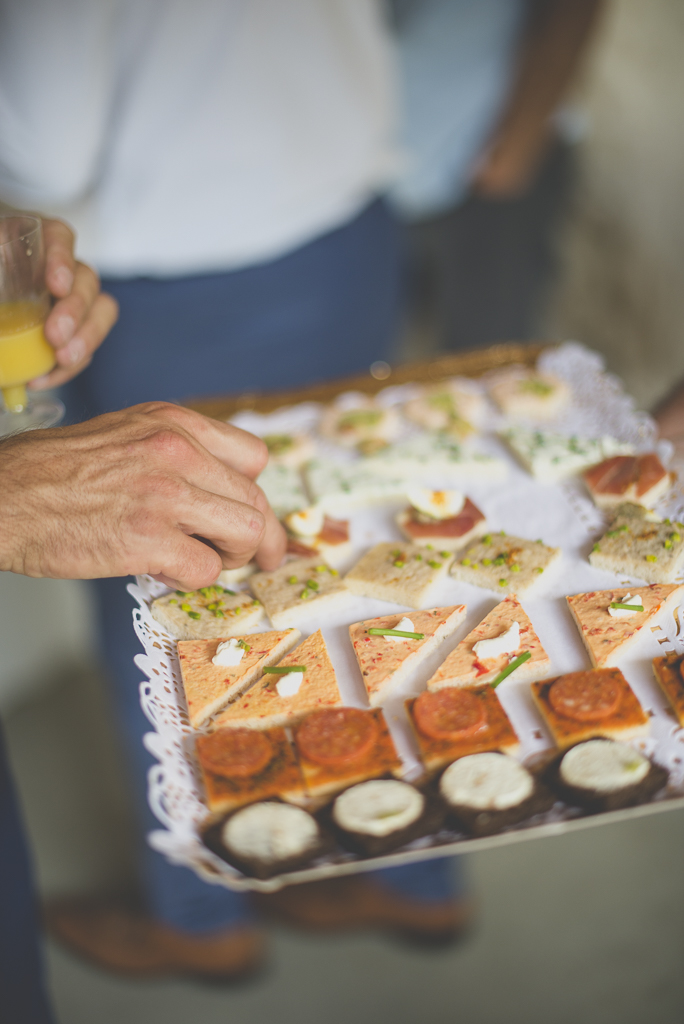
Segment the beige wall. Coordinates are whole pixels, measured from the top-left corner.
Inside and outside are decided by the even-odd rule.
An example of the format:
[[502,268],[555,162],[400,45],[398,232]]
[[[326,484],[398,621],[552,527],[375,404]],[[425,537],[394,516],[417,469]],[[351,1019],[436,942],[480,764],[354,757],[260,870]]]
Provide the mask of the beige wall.
[[605,352],[610,368],[621,375],[642,406],[648,407],[684,374],[684,63],[684,2],[680,0],[611,0],[579,93],[589,117],[589,133],[579,148],[580,178],[573,209],[562,240],[563,270],[549,318],[550,335],[577,338]]

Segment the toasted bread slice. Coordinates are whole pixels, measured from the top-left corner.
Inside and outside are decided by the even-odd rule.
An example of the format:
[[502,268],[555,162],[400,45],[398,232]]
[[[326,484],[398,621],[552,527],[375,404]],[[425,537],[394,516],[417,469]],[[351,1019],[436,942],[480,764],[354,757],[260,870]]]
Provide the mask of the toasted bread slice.
[[264,728],[293,724],[314,709],[342,704],[334,669],[321,632],[319,629],[279,662],[279,667],[302,665],[306,667],[298,692],[291,696],[280,696],[277,685],[283,680],[283,675],[271,674],[265,675],[243,696],[228,706],[214,722],[214,728],[233,727]]
[[[600,737],[627,739],[649,733],[649,720],[621,671],[615,668],[600,668],[565,675],[533,683],[531,688],[533,697],[558,747],[563,750],[585,739]],[[558,711],[559,700],[554,701],[553,688],[564,687],[564,691],[574,692],[573,703],[565,700],[566,712],[562,713]],[[594,717],[590,717],[592,701],[595,706]]]
[[381,705],[387,698],[413,670],[432,653],[441,641],[456,630],[466,616],[466,605],[459,605],[411,613],[410,620],[414,628],[410,631],[423,634],[423,639],[395,638],[368,634],[370,628],[398,629],[403,616],[397,613],[353,624],[349,628],[350,637],[363,679],[371,706]]
[[298,559],[289,562],[272,572],[261,572],[250,578],[251,590],[263,604],[267,614],[276,628],[305,625],[318,615],[341,608],[351,602],[351,594],[346,585],[340,578],[336,570],[329,566],[318,556]]
[[684,726],[684,678],[682,674],[682,665],[684,661],[684,656],[674,654],[653,658],[653,670],[657,683],[667,698],[676,718],[680,725]]
[[489,391],[492,398],[504,414],[513,417],[521,417],[534,420],[549,420],[554,418],[570,403],[571,391],[567,383],[554,375],[540,372],[524,366],[513,366],[499,374],[490,384]]
[[613,573],[620,573],[652,583],[671,583],[684,567],[684,524],[660,519],[637,506],[626,504],[619,507],[610,527],[595,545],[589,556],[590,563],[597,568]]
[[241,660],[237,665],[228,667],[215,665],[212,660],[216,654],[221,640],[207,640],[179,641],[178,652],[184,690],[191,724],[197,728],[225,706],[229,701],[249,687],[261,674],[264,666],[273,665],[301,639],[299,630],[289,629],[240,637],[243,652]]
[[[365,710],[341,708],[342,713],[350,713],[356,718],[367,719],[373,731],[372,741],[356,756],[343,758],[337,761],[331,756],[322,762],[307,754],[307,748],[302,739],[301,728],[309,729],[311,719],[306,717],[294,734],[294,742],[300,767],[305,783],[308,797],[318,802],[327,797],[362,781],[389,775],[401,775],[402,765],[380,708]],[[325,736],[325,746],[329,751],[330,729],[329,724]]]
[[380,599],[418,609],[428,605],[432,589],[446,574],[453,555],[449,552],[430,552],[416,545],[407,544],[399,545],[392,542],[383,542],[370,549],[349,572],[345,578],[345,583],[354,594]]
[[632,447],[609,436],[597,438],[586,438],[574,434],[569,436],[516,425],[502,431],[500,435],[523,466],[534,477],[545,482],[554,482],[584,470],[609,456],[617,454],[632,454]]
[[[456,647],[428,681],[428,689],[435,690],[450,686],[473,686],[491,683],[512,660],[528,650],[532,657],[516,669],[509,678],[517,683],[528,682],[548,676],[551,666],[550,659],[543,648],[530,620],[515,594],[510,594],[491,611]],[[517,649],[489,658],[479,658],[473,649],[479,641],[497,638],[510,629],[517,621],[519,628],[520,644]]]
[[[648,586],[624,588],[573,595],[566,598],[568,605],[593,664],[596,668],[614,666],[639,637],[640,631],[660,614],[675,607],[684,595],[684,585],[668,584],[653,584]],[[642,612],[627,613],[627,617],[614,617],[609,613],[620,610],[609,608],[614,603],[631,603],[625,598],[640,598],[643,605]]]
[[293,803],[301,803],[305,796],[304,781],[294,751],[283,728],[273,728],[258,734],[257,742],[265,749],[265,756],[255,760],[253,766],[255,770],[249,771],[246,764],[236,763],[234,772],[229,765],[225,767],[220,764],[222,752],[226,750],[230,758],[232,744],[236,738],[236,730],[226,730],[198,737],[196,747],[204,784],[207,805],[212,812],[225,812],[244,805],[276,796]]
[[429,736],[420,729],[414,710],[418,698],[411,698],[405,702],[411,728],[417,744],[420,757],[427,771],[432,774],[461,757],[471,754],[489,751],[498,751],[515,754],[520,748],[519,740],[492,686],[485,685],[467,690],[477,702],[481,710],[482,718],[482,725],[474,734],[457,738],[440,738]]
[[260,602],[246,592],[235,593],[218,585],[191,592],[172,592],[153,601],[151,607],[152,616],[174,637],[179,640],[212,639],[226,639],[255,631],[262,619],[264,610]]
[[561,549],[548,547],[540,540],[534,541],[508,535],[502,533],[490,533],[473,542],[452,564],[451,573],[456,579],[503,594],[512,593],[522,595],[541,580],[543,576],[561,558]]
[[654,452],[640,455],[615,455],[586,470],[583,475],[587,487],[593,499],[598,506],[608,508],[628,502],[640,505],[647,509],[653,508],[672,486],[674,476],[666,470]]

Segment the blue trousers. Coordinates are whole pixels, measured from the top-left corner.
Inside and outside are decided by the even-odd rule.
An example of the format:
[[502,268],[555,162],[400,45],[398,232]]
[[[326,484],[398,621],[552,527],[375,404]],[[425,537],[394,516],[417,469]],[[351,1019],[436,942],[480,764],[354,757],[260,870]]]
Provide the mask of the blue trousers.
[[[382,202],[376,201],[348,224],[279,259],[247,269],[225,273],[173,279],[106,280],[102,286],[120,302],[120,320],[89,368],[70,386],[66,398],[71,419],[81,419],[151,399],[181,400],[194,396],[289,388],[364,371],[374,360],[390,358],[400,325],[401,263],[399,230]],[[137,701],[140,675],[132,660],[140,648],[131,625],[132,602],[125,590],[125,581],[114,579],[95,582],[100,622],[101,651],[111,679],[114,704],[132,774],[134,798],[143,831],[160,827],[146,803],[146,775],[153,761],[141,742],[149,727]],[[224,928],[246,920],[250,916],[245,897],[203,883],[189,870],[171,865],[145,845],[141,851],[143,886],[151,912],[161,920],[188,931],[203,932]],[[444,860],[384,874],[384,881],[419,899],[443,899],[452,892],[452,873]]]
[[0,1020],[5,1024],[53,1024],[54,1019],[49,1008],[44,987],[41,952],[39,945],[38,919],[27,850],[23,834],[19,811],[6,758],[2,733],[0,729]]

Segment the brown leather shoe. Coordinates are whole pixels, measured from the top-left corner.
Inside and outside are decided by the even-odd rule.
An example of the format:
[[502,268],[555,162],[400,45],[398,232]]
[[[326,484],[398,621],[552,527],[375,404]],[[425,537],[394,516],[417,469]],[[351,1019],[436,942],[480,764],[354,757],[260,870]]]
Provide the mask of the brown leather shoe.
[[252,898],[257,911],[265,916],[299,928],[320,931],[383,930],[408,941],[430,945],[451,944],[463,937],[472,924],[475,915],[473,902],[466,900],[439,902],[427,902],[406,897],[363,875],[353,875],[336,879],[291,886],[270,894],[253,893]]
[[128,907],[121,901],[105,901],[85,897],[50,901],[44,906],[44,923],[48,935],[81,957],[102,968],[117,973],[140,977],[154,977],[180,975],[215,981],[235,981],[242,980],[255,973],[264,963],[265,940],[262,932],[255,928],[243,927],[202,935],[187,933],[159,923]]

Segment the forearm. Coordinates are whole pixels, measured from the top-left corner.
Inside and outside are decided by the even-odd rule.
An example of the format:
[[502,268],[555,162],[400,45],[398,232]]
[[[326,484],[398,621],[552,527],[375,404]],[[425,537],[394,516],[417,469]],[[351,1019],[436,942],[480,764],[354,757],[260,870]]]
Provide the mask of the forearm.
[[501,125],[528,123],[540,126],[546,124],[564,96],[576,73],[588,40],[594,29],[604,0],[538,0],[532,7],[529,23],[521,48],[513,85]]

